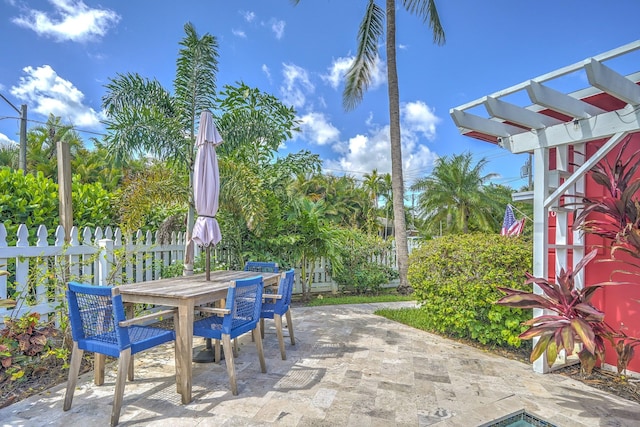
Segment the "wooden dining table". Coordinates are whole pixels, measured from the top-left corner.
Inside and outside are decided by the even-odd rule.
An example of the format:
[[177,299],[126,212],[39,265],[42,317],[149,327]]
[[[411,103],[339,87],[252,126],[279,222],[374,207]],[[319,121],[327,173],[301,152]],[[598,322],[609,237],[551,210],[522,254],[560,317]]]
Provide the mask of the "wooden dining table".
[[280,273],[220,270],[211,272],[209,280],[202,274],[134,283],[119,286],[123,302],[128,304],[139,303],[152,304],[171,307],[177,307],[177,314],[174,318],[174,325],[176,334],[175,349],[176,378],[177,390],[182,396],[182,404],[191,403],[192,385],[192,365],[193,327],[195,307],[220,300],[225,298],[230,284],[234,281],[262,275],[265,287],[278,286]]

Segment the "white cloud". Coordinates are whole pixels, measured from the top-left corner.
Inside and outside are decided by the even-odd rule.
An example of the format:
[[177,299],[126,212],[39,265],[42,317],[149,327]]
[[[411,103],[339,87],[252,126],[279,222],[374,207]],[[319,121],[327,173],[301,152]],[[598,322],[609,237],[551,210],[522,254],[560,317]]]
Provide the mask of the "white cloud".
[[316,87],[310,81],[308,73],[305,69],[294,64],[283,64],[283,73],[284,77],[283,86],[280,87],[280,91],[282,96],[282,101],[286,104],[291,105],[297,109],[301,108],[305,105],[307,95],[313,93]]
[[403,123],[407,129],[413,132],[421,132],[427,139],[432,140],[435,138],[436,130],[436,125],[441,122],[441,119],[436,116],[431,108],[422,101],[418,101],[414,102],[408,102],[402,106],[401,111]]
[[323,145],[336,143],[339,138],[340,132],[336,127],[329,123],[323,113],[315,112],[311,112],[299,118],[301,122],[300,127],[302,132],[301,137],[312,144]]
[[[390,134],[388,125],[381,127],[372,124],[367,135],[359,134],[344,142],[335,143],[332,148],[339,156],[336,160],[325,160],[324,168],[334,171],[355,172],[367,173],[375,169],[382,173],[391,173]],[[421,142],[421,137],[432,139],[435,134],[435,126],[441,120],[433,114],[431,109],[421,101],[404,104],[401,109],[402,154],[403,158],[403,170],[406,180],[410,180],[422,171],[431,169],[435,160],[438,156]]]
[[8,147],[13,146],[18,144],[17,142],[11,139],[7,136],[2,133],[0,133],[0,147]]
[[274,33],[276,37],[276,39],[280,40],[284,35],[284,32],[286,24],[284,21],[280,20],[276,20],[271,23],[271,29]]
[[46,12],[34,9],[29,9],[18,17],[11,19],[15,24],[34,31],[41,36],[50,37],[57,41],[67,41],[84,42],[104,36],[110,28],[119,22],[120,16],[113,10],[88,7],[82,0],[49,0],[53,8],[53,12]]
[[28,103],[30,111],[46,116],[50,114],[61,117],[63,121],[67,121],[76,126],[95,128],[100,128],[100,114],[83,103],[84,94],[70,82],[62,78],[47,64],[38,68],[29,66],[22,69],[26,76],[20,78],[18,85],[11,88],[11,93],[17,98]]
[[262,72],[266,75],[269,81],[271,82],[271,73],[269,67],[265,64],[264,63],[261,67]]
[[250,23],[254,21],[256,16],[254,12],[248,11],[244,12],[243,13],[243,17],[246,22]]
[[340,57],[332,62],[332,63],[328,70],[328,74],[321,75],[322,80],[328,83],[333,89],[337,89],[343,79],[346,72],[351,65],[353,61],[353,57]]
[[247,37],[246,33],[242,30],[240,30],[232,29],[232,34],[237,37],[243,38],[247,38]]
[[[322,80],[329,84],[333,89],[337,89],[339,85],[343,82],[347,71],[351,66],[355,58],[353,55],[348,57],[341,57],[334,60],[328,68],[328,73],[321,76]],[[380,60],[380,57],[377,57],[374,67],[371,73],[371,81],[369,89],[374,89],[386,83],[386,64]]]

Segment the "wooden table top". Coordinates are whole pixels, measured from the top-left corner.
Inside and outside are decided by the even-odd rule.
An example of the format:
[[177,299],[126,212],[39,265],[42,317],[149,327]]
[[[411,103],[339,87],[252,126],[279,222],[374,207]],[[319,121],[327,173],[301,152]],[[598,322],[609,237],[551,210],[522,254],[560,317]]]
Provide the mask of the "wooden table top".
[[183,276],[171,278],[127,284],[119,286],[120,292],[126,300],[126,296],[151,296],[166,297],[168,296],[179,299],[185,299],[197,297],[209,294],[218,290],[224,290],[228,288],[230,282],[237,280],[258,276],[262,276],[265,286],[277,285],[281,273],[260,273],[249,271],[240,271],[218,270],[210,272],[210,280],[207,281],[204,273],[190,276]]

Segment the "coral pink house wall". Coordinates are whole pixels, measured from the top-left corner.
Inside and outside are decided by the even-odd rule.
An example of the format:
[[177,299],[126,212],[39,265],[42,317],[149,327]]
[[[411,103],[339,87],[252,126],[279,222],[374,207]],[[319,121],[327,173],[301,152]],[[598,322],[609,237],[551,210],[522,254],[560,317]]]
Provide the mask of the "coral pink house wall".
[[[616,273],[616,270],[629,269],[620,262],[601,262],[610,258],[610,253],[604,246],[609,244],[602,238],[587,234],[585,240],[586,245],[585,253],[589,253],[592,249],[597,248],[598,252],[596,258],[585,267],[585,285],[588,286],[612,280],[619,281],[633,282],[638,284],[607,286],[597,291],[592,301],[596,307],[605,313],[605,321],[616,330],[622,329],[625,334],[632,337],[640,337],[640,275],[636,276]],[[595,183],[587,174],[585,185],[585,190],[587,197],[600,196],[604,194],[603,187]],[[617,361],[617,356],[614,349],[607,345],[605,362],[615,368]],[[634,134],[626,150],[628,154],[640,149],[640,134]],[[549,249],[549,278],[555,280],[555,249]],[[592,141],[586,144],[587,158],[590,158],[605,141]],[[551,212],[549,219],[549,243],[553,245],[555,237],[555,220]],[[628,365],[629,371],[640,372],[640,356],[636,356]],[[608,155],[609,162],[612,164],[619,148],[615,147]],[[555,163],[550,161],[550,170],[555,169]],[[570,258],[567,264],[571,265]]]

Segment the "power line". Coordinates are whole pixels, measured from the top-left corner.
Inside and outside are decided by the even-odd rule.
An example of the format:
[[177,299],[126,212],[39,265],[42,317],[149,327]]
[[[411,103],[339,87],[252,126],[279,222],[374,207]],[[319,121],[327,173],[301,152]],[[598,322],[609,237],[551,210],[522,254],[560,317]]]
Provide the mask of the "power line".
[[[58,128],[70,127],[71,130],[82,133],[92,134],[100,136],[106,136],[107,134],[100,132],[83,129],[78,128],[73,125],[55,124],[50,123],[32,119],[27,119],[27,122],[29,122],[37,124],[46,125]],[[20,120],[20,117],[4,116],[0,116],[0,120],[7,119],[13,119]]]

